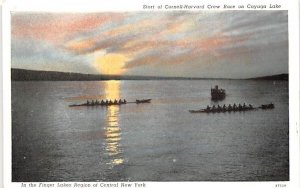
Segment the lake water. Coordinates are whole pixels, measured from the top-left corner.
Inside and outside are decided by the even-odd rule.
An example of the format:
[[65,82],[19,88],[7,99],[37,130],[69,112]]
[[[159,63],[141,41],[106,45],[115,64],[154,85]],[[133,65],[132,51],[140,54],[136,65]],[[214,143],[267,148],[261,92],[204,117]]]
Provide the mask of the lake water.
[[[12,181],[280,181],[289,180],[289,144],[288,81],[198,80],[153,80],[151,81],[139,81],[37,82],[12,82]],[[245,103],[255,106],[272,102],[276,105],[274,109],[239,112],[207,114],[191,114],[187,110],[204,108],[208,105],[241,103]],[[151,104],[128,104],[119,106],[101,107],[67,107],[71,104],[79,104],[94,99],[121,99],[130,100],[152,98]],[[226,99],[218,103],[213,103],[210,99],[210,89],[216,84],[227,91]]]

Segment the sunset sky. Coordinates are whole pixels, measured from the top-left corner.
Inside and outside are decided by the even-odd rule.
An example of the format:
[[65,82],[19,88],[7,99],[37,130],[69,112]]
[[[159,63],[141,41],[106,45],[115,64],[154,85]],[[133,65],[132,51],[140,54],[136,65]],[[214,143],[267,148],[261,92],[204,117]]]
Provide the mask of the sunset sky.
[[79,13],[26,13],[12,12],[11,34],[12,52],[11,58],[12,68],[16,68],[97,74],[108,74],[166,76],[230,78],[244,78],[277,74],[288,73],[288,11],[223,11],[175,12],[170,11],[166,12],[133,12]]

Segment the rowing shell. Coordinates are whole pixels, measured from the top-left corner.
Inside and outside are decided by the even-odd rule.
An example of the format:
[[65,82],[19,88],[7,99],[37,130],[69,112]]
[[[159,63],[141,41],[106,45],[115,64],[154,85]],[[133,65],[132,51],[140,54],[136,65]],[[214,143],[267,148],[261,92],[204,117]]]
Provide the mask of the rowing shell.
[[238,110],[220,110],[208,111],[204,109],[196,110],[189,110],[190,113],[219,113],[223,112],[221,113],[230,112],[240,112],[252,110],[259,109],[257,108],[250,108],[252,109],[248,108],[250,109]]

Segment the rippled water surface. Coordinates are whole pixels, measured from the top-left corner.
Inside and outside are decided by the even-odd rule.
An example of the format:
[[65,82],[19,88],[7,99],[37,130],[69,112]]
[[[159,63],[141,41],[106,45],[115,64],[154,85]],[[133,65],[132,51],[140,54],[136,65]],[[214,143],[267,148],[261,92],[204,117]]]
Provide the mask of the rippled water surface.
[[[288,99],[288,81],[248,81],[226,80],[160,80],[158,81],[100,81],[78,82],[12,82],[12,175],[13,181],[170,181],[276,181],[289,179],[289,142]],[[227,90],[227,97],[218,104],[249,103],[255,106],[272,102],[276,105],[274,110],[257,110],[245,112],[206,114],[190,114],[188,109],[199,109],[208,105],[217,104],[210,101],[210,88],[216,84]],[[128,104],[119,106],[99,107],[67,107],[71,104],[79,104],[91,99],[121,99],[132,101],[136,99],[151,98],[151,104]]]

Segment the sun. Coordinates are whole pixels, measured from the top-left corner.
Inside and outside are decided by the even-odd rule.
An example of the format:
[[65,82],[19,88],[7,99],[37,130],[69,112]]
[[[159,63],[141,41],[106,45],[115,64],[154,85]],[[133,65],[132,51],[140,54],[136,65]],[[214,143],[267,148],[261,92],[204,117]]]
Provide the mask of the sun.
[[103,74],[114,75],[119,75],[123,74],[126,70],[124,67],[126,62],[128,61],[128,58],[125,56],[121,54],[106,54],[95,58],[95,63],[96,68],[99,72]]

